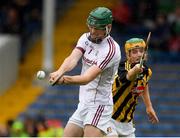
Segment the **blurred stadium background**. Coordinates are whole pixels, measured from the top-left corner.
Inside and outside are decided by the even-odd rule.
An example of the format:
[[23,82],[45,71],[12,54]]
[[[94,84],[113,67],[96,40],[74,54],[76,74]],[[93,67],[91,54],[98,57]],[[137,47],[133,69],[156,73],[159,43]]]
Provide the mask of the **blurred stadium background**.
[[[35,78],[37,70],[44,70],[47,72],[57,69],[64,59],[71,51],[80,35],[84,32],[88,30],[86,26],[86,19],[91,9],[100,6],[104,6],[110,8],[113,12],[114,18],[113,29],[111,34],[119,44],[124,58],[123,46],[126,40],[133,37],[140,37],[146,39],[149,31],[153,33],[150,41],[149,50],[148,63],[151,67],[153,71],[153,76],[150,82],[150,92],[153,105],[159,117],[160,123],[156,125],[149,124],[145,111],[145,108],[141,100],[140,101],[135,112],[135,118],[136,136],[180,136],[180,67],[180,0],[7,0],[0,0],[0,82],[0,136],[61,136],[63,128],[71,114],[73,113],[78,102],[78,86],[57,86],[53,87],[49,86],[43,81],[39,81]],[[73,74],[80,73],[80,62],[76,69],[71,72]]]

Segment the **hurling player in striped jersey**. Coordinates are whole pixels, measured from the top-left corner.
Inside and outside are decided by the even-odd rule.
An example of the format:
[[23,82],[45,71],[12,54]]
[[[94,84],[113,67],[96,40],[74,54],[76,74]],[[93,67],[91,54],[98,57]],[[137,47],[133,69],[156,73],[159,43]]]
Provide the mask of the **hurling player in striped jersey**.
[[137,38],[133,38],[126,41],[125,45],[125,49],[127,60],[120,63],[117,75],[116,74],[115,80],[113,86],[113,96],[114,108],[112,116],[112,133],[108,136],[136,137],[135,136],[135,129],[133,124],[133,120],[135,109],[136,106],[138,101],[138,97],[142,97],[146,107],[146,111],[149,118],[149,121],[154,124],[159,122],[158,118],[154,110],[150,99],[148,82],[151,77],[152,73],[151,69],[150,69],[144,62],[142,68],[140,65],[140,60],[144,52],[146,45],[143,39]]

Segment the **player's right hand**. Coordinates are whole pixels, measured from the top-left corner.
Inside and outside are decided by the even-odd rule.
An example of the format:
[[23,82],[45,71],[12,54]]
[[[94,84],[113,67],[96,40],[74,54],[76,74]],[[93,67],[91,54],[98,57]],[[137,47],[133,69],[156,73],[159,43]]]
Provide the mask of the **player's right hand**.
[[149,106],[151,107],[146,108],[146,110],[149,120],[152,124],[159,123],[159,119],[158,118],[155,111],[154,110],[152,106]]
[[142,73],[143,71],[143,67],[140,67],[140,64],[137,64],[133,67],[136,73]]
[[59,72],[57,71],[50,73],[49,76],[49,83],[51,83],[51,84],[55,81],[56,81],[59,76]]

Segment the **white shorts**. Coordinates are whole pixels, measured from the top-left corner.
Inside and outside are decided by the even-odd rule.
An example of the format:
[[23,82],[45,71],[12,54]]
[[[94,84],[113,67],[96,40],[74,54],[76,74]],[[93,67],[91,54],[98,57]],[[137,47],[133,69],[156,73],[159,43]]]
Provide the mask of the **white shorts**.
[[83,128],[84,128],[84,126],[88,124],[96,127],[103,131],[105,134],[109,133],[112,113],[113,109],[113,106],[101,105],[87,105],[80,103],[79,102],[78,107],[74,113],[70,118],[68,122],[68,123],[72,123],[77,125]]
[[135,127],[134,129],[132,121],[128,123],[124,122],[126,123],[119,122],[113,119],[111,119],[111,122],[112,132],[106,136],[112,136],[127,137],[135,137],[135,133],[134,133],[135,131]]

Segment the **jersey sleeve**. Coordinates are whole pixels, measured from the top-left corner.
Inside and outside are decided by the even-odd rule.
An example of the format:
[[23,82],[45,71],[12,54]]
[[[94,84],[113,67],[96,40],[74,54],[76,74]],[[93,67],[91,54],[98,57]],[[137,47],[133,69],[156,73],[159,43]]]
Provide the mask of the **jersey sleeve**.
[[152,71],[149,67],[148,70],[147,82],[151,79],[152,75]]
[[129,82],[131,81],[127,80],[126,76],[128,72],[125,68],[125,62],[123,61],[124,62],[120,62],[118,70],[118,75],[120,79],[120,80],[123,84],[125,82]]
[[112,90],[113,96],[116,94],[118,89],[120,89],[120,85],[119,78],[118,74],[115,74],[114,81],[112,86]]
[[86,41],[87,37],[85,32],[79,39],[77,43],[76,48],[80,50],[83,54],[85,53],[86,45]]
[[107,38],[108,44],[108,48],[103,50],[99,55],[97,64],[102,70],[111,66],[115,63],[113,62],[116,62],[116,60],[119,60],[114,58],[114,57],[117,51],[116,47],[113,41],[114,40],[108,39]]

